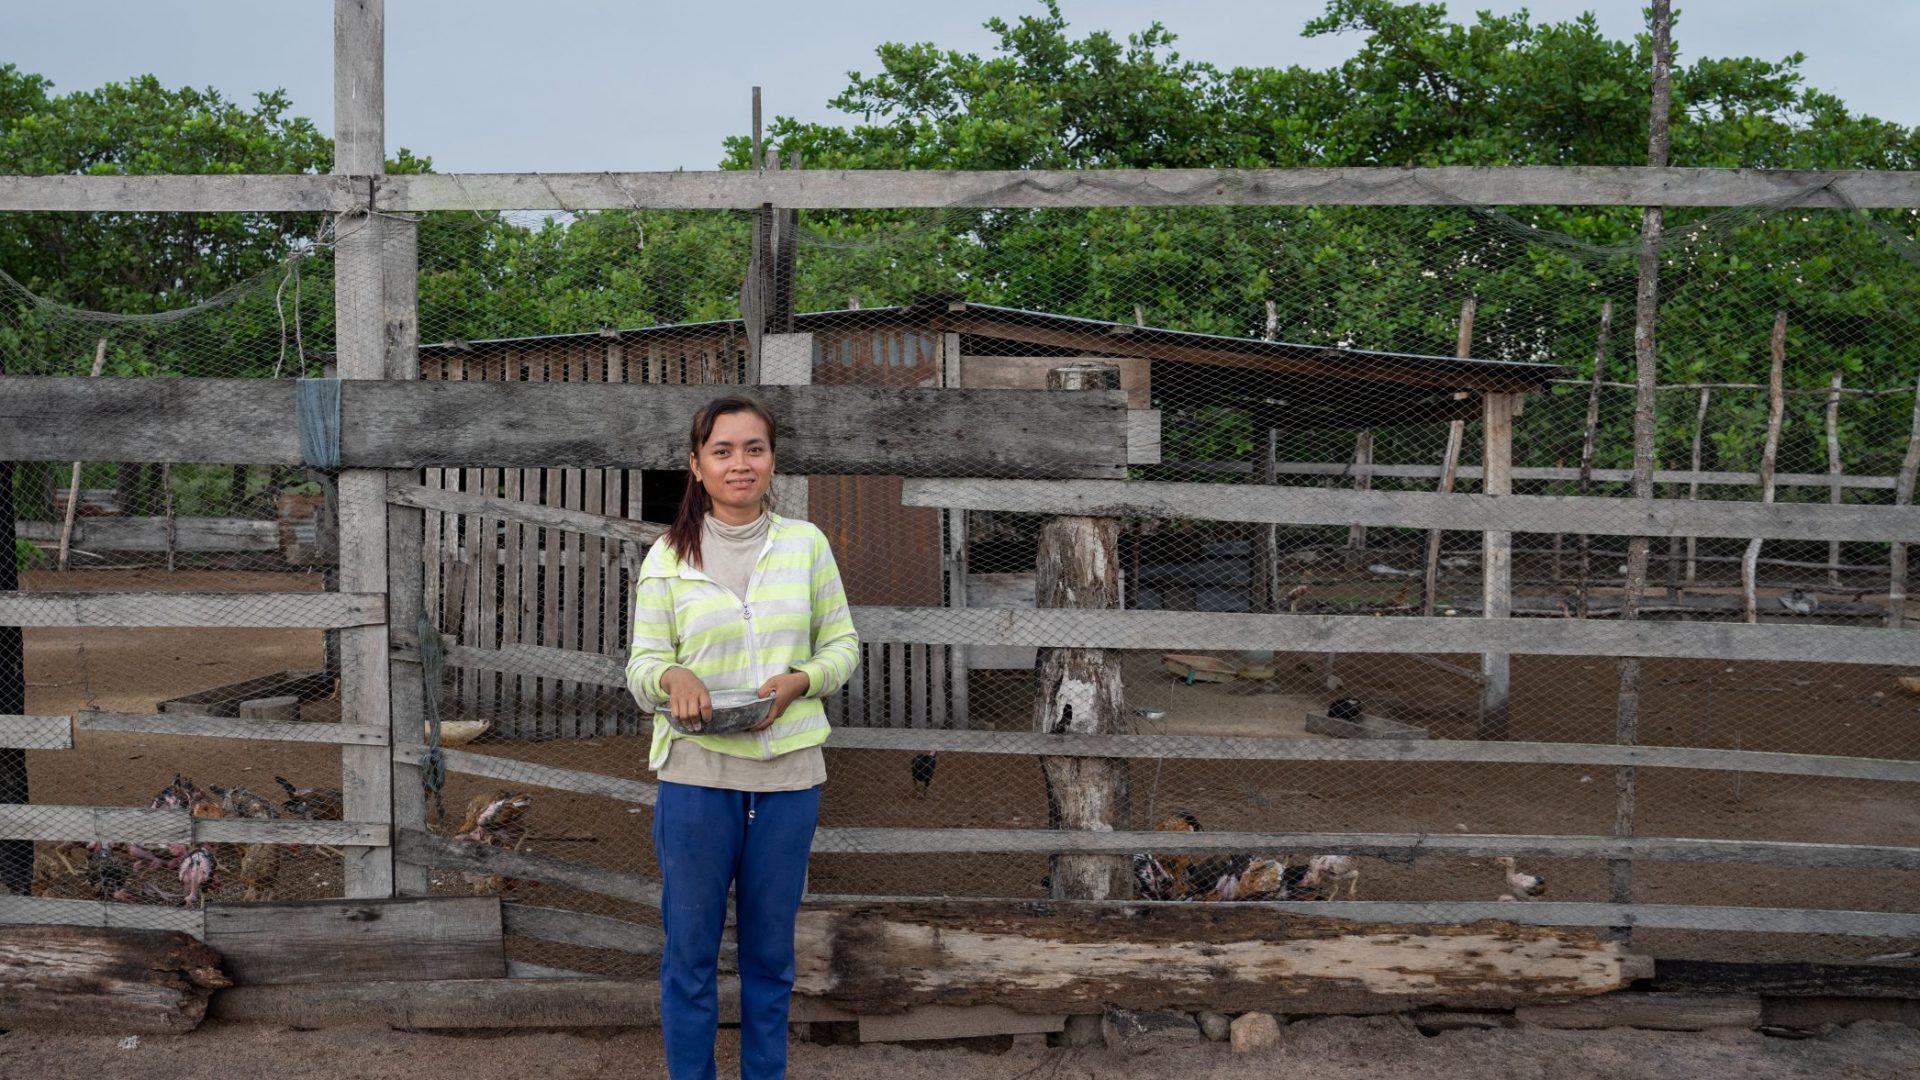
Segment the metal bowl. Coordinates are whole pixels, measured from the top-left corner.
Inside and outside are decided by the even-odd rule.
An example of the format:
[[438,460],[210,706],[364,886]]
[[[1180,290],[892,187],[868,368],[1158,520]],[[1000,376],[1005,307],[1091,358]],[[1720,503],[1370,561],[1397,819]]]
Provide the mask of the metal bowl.
[[669,713],[663,713],[671,729],[683,735],[723,735],[747,731],[765,721],[774,700],[772,696],[759,699],[753,689],[711,691],[710,696],[713,711],[710,719],[697,729],[686,728]]

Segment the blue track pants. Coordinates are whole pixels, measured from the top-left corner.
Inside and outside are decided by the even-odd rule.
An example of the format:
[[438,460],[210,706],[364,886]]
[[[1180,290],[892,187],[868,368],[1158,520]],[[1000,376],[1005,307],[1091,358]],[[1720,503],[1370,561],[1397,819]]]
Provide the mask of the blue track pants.
[[730,885],[735,891],[741,998],[741,1075],[744,1080],[780,1080],[786,1076],[789,1002],[795,972],[794,933],[797,910],[805,888],[808,857],[818,815],[820,787],[799,791],[752,793],[660,782],[652,832],[663,880],[662,917],[666,940],[662,966],[662,1028],[670,1080],[714,1080],[716,1073],[714,1046],[718,1021],[716,971]]

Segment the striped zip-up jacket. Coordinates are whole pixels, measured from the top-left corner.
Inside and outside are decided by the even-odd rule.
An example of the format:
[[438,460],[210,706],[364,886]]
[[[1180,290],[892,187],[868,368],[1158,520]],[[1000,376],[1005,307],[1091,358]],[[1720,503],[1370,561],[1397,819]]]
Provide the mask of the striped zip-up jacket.
[[644,560],[635,589],[630,650],[626,668],[627,684],[644,712],[663,713],[669,700],[660,679],[670,666],[686,666],[711,690],[758,689],[767,679],[793,670],[809,675],[809,689],[765,732],[682,736],[656,716],[649,765],[657,770],[665,763],[671,739],[688,737],[707,749],[732,756],[765,759],[825,742],[829,727],[821,698],[838,690],[851,678],[859,659],[858,643],[837,566],[825,535],[812,523],[773,516],[744,599],[681,560],[664,539],[655,543]]

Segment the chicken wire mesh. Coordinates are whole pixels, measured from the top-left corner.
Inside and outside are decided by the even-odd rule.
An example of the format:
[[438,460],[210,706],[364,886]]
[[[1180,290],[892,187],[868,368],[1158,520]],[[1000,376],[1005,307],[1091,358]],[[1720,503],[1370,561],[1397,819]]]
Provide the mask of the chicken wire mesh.
[[[798,379],[820,385],[1038,389],[1056,366],[1112,363],[1133,415],[1124,477],[1209,485],[1410,492],[1433,492],[1456,445],[1453,491],[1481,491],[1482,392],[1528,389],[1512,433],[1516,494],[1630,494],[1636,213],[1575,208],[1303,207],[1001,209],[965,206],[933,211],[449,213],[416,218],[422,380],[738,385],[769,378],[767,334],[805,335]],[[988,482],[958,489],[995,509],[907,505],[901,476],[812,476],[781,487],[782,507],[827,531],[855,607],[1030,609],[989,645],[868,640],[855,678],[829,702],[836,727],[968,734],[936,753],[875,739],[831,748],[814,894],[1040,897],[1054,884],[1044,852],[913,851],[867,828],[1042,829],[1058,821],[1030,736],[1059,718],[1039,715],[1038,648],[1068,625],[1036,606],[1042,533],[1062,503],[1045,492],[1023,504]],[[620,880],[437,867],[430,886],[648,923],[647,721],[620,675],[639,544],[513,518],[426,509],[420,603],[446,649],[437,741],[485,760],[450,769],[426,825],[440,836],[632,876]],[[1127,748],[1114,827],[1205,832],[1607,836],[1615,827],[1616,775],[1604,766],[1338,759],[1360,734],[1434,741],[1488,738],[1477,653],[1282,652],[1250,639],[1240,649],[1109,648]],[[1656,495],[1678,499],[1757,501],[1768,425],[1768,371],[1776,313],[1786,312],[1775,501],[1890,505],[1914,433],[1915,271],[1911,214],[1754,207],[1671,216],[1661,258]],[[24,463],[13,483],[25,591],[309,592],[338,588],[329,474],[292,465],[81,463]],[[1187,514],[1113,514],[1114,606],[1129,612],[1130,642],[1174,634],[1166,616],[1185,613],[1477,617],[1484,613],[1481,534],[1441,531],[1428,590],[1429,530],[1371,524],[1259,525]],[[271,264],[193,308],[113,317],[60,304],[45,283],[6,282],[0,335],[9,374],[286,378],[331,371],[334,252],[323,223]],[[283,697],[301,722],[338,722],[337,661],[321,629],[28,628],[25,714],[107,711],[254,717]],[[1643,660],[1637,737],[1643,744],[1906,760],[1916,758],[1914,706],[1887,665],[1861,664],[1841,636],[1793,661]],[[24,753],[33,804],[146,807],[179,774],[206,815],[338,817],[336,746],[78,730],[73,747]],[[1637,770],[1635,832],[1650,837],[1908,845],[1916,823],[1904,786],[1894,782],[1662,768]],[[1489,860],[1387,845],[1310,887],[1300,868],[1329,848],[1191,852],[1173,838],[1129,887],[1169,899],[1344,896],[1414,902],[1493,899],[1516,888]],[[1635,865],[1634,901],[1904,912],[1910,885],[1900,871],[1645,861]],[[1888,543],[1768,540],[1757,563],[1758,621],[1817,626],[1886,626],[1894,592]],[[1626,536],[1539,531],[1511,510],[1485,524],[1512,531],[1512,610],[1519,619],[1617,618],[1625,591]],[[486,467],[421,470],[422,486],[641,522],[669,521],[686,479],[676,470]],[[1618,673],[1612,657],[1514,654],[1503,739],[1545,743],[1614,743]],[[1665,622],[1743,622],[1745,537],[1654,541],[1640,618]],[[179,852],[136,852],[41,840],[32,863],[40,894],[167,906],[187,899]],[[224,898],[340,895],[338,852],[215,846]],[[1654,931],[1648,939],[1669,952],[1835,957],[1875,950],[1873,941]],[[1607,900],[1603,859],[1521,859],[1560,899]],[[580,969],[626,971],[646,958],[520,942],[521,955]],[[1194,758],[1190,736],[1243,739],[1222,757]]]

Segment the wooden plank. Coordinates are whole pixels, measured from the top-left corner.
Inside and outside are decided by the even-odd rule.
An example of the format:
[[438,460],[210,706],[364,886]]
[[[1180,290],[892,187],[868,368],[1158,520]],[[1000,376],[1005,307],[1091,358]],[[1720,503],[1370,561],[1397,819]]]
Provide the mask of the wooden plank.
[[42,924],[88,926],[110,928],[178,931],[200,937],[203,933],[204,914],[202,910],[111,902],[22,896],[0,893],[0,925]]
[[[1512,496],[1513,425],[1521,402],[1517,395],[1490,393],[1483,395],[1483,496],[1494,501]],[[1510,654],[1496,652],[1482,653],[1477,737],[1484,739],[1506,739],[1510,734]],[[1512,535],[1507,531],[1489,528],[1483,535],[1482,556],[1482,591],[1483,619],[1506,621],[1511,613]],[[1489,517],[1487,525],[1501,524],[1500,517]]]
[[1515,1009],[1515,1019],[1521,1023],[1556,1029],[1595,1029],[1620,1027],[1669,1031],[1697,1031],[1726,1027],[1748,1029],[1758,1028],[1762,1021],[1761,999],[1755,994],[1707,994],[1618,992],[1578,1002],[1536,1006],[1523,1006]]
[[796,921],[796,990],[860,1012],[896,1012],[904,1006],[997,1004],[1025,1012],[1087,1014],[1110,1008],[1207,1008],[1225,1012],[1388,1011],[1421,1004],[1490,1007],[1569,1000],[1624,987],[1631,977],[1625,949],[1583,932],[1551,931],[1505,923],[1420,928],[1277,914],[1261,905],[1179,903],[1135,905],[1067,901],[987,904],[919,903],[806,905]]
[[964,1007],[933,1004],[916,1007],[900,1013],[862,1015],[859,1020],[860,1043],[919,1041],[1031,1033],[1049,1033],[1064,1030],[1066,1015],[1021,1013],[996,1004]]
[[617,899],[657,907],[661,901],[659,883],[641,875],[502,848],[449,840],[413,830],[401,830],[396,833],[396,857],[402,861],[533,880],[548,884],[580,889]]
[[385,597],[377,593],[348,590],[336,593],[88,593],[0,592],[0,625],[31,627],[219,627],[332,629],[371,626],[385,621]]
[[120,1036],[127,1033],[181,1035],[200,1025],[212,990],[233,984],[223,972],[219,953],[186,934],[146,930],[32,926],[0,928],[0,969],[7,972],[8,993],[0,996],[0,1028]]
[[[537,209],[756,209],[765,204],[804,209],[978,206],[1275,205],[1592,205],[1900,207],[1920,206],[1920,185],[1906,172],[1877,170],[1838,171],[1577,166],[1445,167],[1364,168],[1000,171],[783,170],[559,173],[454,173],[379,177],[373,192],[380,207],[390,211]],[[0,177],[0,211],[343,212],[365,204],[371,168],[350,170],[361,175],[68,175]]]
[[[587,598],[584,586],[585,568],[582,562],[581,536],[563,532],[556,537],[564,555],[559,571],[561,622],[557,643],[563,650],[581,655],[581,637],[582,607]],[[578,738],[581,734],[583,688],[576,684],[562,682],[561,687],[558,720],[560,738]],[[585,470],[569,469],[565,471],[563,507],[577,513],[584,508]],[[570,352],[568,359],[569,381],[577,381],[578,354]]]
[[[278,522],[268,520],[182,516],[172,519],[176,552],[223,552],[279,551]],[[70,542],[74,548],[96,552],[161,552],[167,550],[168,519],[161,517],[79,517]],[[16,536],[38,542],[56,542],[60,526],[54,522],[16,521]]]
[[[635,780],[447,748],[442,749],[443,758],[448,772],[498,779],[512,783],[601,796],[636,805],[653,805],[656,795],[656,785]],[[417,765],[424,755],[424,747],[396,748],[394,760],[399,763]]]
[[242,985],[333,983],[503,977],[505,971],[499,898],[455,896],[346,900],[329,899],[245,904],[210,904],[206,913],[205,941],[219,952],[229,974]]
[[183,810],[42,804],[0,804],[0,838],[54,841],[122,841],[153,848],[171,843],[270,843],[319,845],[351,843],[369,847],[386,847],[386,826],[382,823],[322,821],[191,818]]
[[1050,736],[1016,732],[913,732],[855,728],[831,733],[828,746],[848,749],[935,750],[1016,755],[1075,754],[1098,757],[1297,761],[1464,762],[1525,765],[1552,764],[1695,769],[1904,782],[1920,781],[1920,762],[1686,747],[1606,744],[1432,740],[1336,740],[1154,735],[1090,736],[1064,748]]
[[886,669],[888,680],[888,694],[885,727],[906,727],[909,723],[909,715],[907,689],[907,656],[908,642],[891,642],[886,645]]
[[[442,466],[684,468],[684,419],[713,394],[707,387],[500,381],[386,381],[367,379],[343,386],[343,466],[391,469]],[[808,422],[781,441],[782,467],[797,474],[1043,476],[1103,475],[1126,459],[1125,395],[1115,392],[1062,395],[1038,391],[970,390],[893,386],[768,386],[756,393],[778,415],[805,416]],[[260,464],[300,464],[291,384],[284,380],[134,378],[93,380],[0,375],[8,422],[0,427],[0,460],[243,461]]]
[[[938,903],[960,917],[968,908],[1012,904],[1031,910],[1050,910],[1056,918],[1096,909],[1124,912],[1169,908],[1204,908],[1291,915],[1333,917],[1336,922],[1385,923],[1463,927],[1483,921],[1542,927],[1598,927],[1621,926],[1740,933],[1803,934],[1899,938],[1920,935],[1920,914],[1886,912],[1744,907],[1556,902],[1396,901],[1339,901],[1337,909],[1325,901],[1241,901],[1226,905],[1198,905],[1188,901],[1156,902],[1129,900],[1075,902],[1068,913],[1063,903],[1014,898],[942,897]],[[812,896],[809,903],[926,905],[928,897]]]
[[664,932],[659,928],[577,911],[556,909],[520,903],[500,904],[500,913],[505,934],[639,955],[659,955],[664,947]]
[[[347,469],[340,472],[340,586],[343,592],[383,593],[387,590],[386,473],[371,469]],[[341,678],[340,704],[342,724],[384,728],[390,725],[389,641],[384,618],[379,624],[345,629],[340,632]],[[392,767],[390,751],[385,746],[346,744],[341,749],[344,817],[353,821],[390,822],[392,811]],[[345,894],[351,898],[393,896],[393,868],[388,847],[350,847],[345,849]]]
[[[1838,476],[1808,473],[1778,473],[1775,478],[1777,486],[1829,488],[1836,480],[1843,488],[1861,490],[1892,490],[1896,483],[1894,477],[1868,476]],[[1717,471],[1694,469],[1656,470],[1655,482],[1750,488],[1759,484],[1757,472]],[[1281,462],[1274,467],[1279,475],[1349,477],[1361,470],[1347,463]],[[1365,467],[1365,472],[1375,477],[1433,480],[1443,474],[1440,466],[1417,464],[1374,464]],[[1577,481],[1580,475],[1576,467],[1514,467],[1512,477],[1520,481]],[[1593,469],[1590,477],[1597,482],[1627,483],[1633,479],[1631,469]],[[1201,463],[1209,470],[1226,473],[1248,471],[1242,462]],[[1479,479],[1484,475],[1480,466],[1462,465],[1455,470],[1459,479]]]
[[[386,983],[238,986],[216,992],[209,1003],[208,1017],[221,1020],[311,1027],[385,1025],[407,1029],[569,1028],[582,1027],[653,1027],[659,1025],[659,979],[590,978],[510,978]],[[790,1022],[855,1020],[855,1014],[829,1006],[810,996],[794,995],[789,1012]],[[738,979],[721,978],[717,1003],[720,1023],[739,1022]]]
[[1833,506],[1822,504],[1760,504],[1736,502],[1554,496],[1365,492],[1293,487],[1103,480],[988,480],[984,478],[907,479],[902,496],[903,505],[1037,513],[1064,513],[1305,525],[1346,525],[1354,522],[1403,528],[1481,530],[1496,522],[1515,532],[1585,532],[1602,535],[1761,536],[1769,539],[1890,541],[1920,534],[1920,511],[1910,507]]
[[1111,832],[1041,829],[898,828],[838,826],[818,829],[812,851],[824,854],[1126,854],[1146,850],[1165,853],[1330,851],[1387,858],[1477,858],[1511,855],[1522,858],[1629,858],[1688,862],[1836,867],[1882,870],[1920,870],[1920,848],[1735,840],[1641,837],[1312,832]]
[[73,714],[71,725],[75,730],[137,732],[172,735],[283,742],[330,743],[385,747],[389,740],[389,726],[384,723],[377,725],[267,721],[173,712],[161,714],[124,713],[104,711],[81,711]]
[[1211,612],[1062,610],[1045,612],[1008,608],[965,609],[853,607],[854,625],[865,643],[904,641],[982,646],[1007,641],[1031,642],[1039,646],[1197,651],[1243,649],[1250,640],[1279,652],[1336,653],[1418,653],[1503,652],[1519,655],[1627,656],[1915,666],[1920,663],[1920,640],[1881,628],[1763,624],[1622,622],[1590,619],[1485,619],[1222,613]]
[[[388,504],[387,532],[392,644],[419,647],[419,624],[429,608],[425,580],[438,572],[437,560],[429,563],[425,548],[433,515],[408,507]],[[417,663],[394,657],[389,657],[390,744],[417,747],[423,745],[426,719],[424,669]],[[393,827],[425,830],[427,797],[418,771],[396,769],[390,773]],[[427,875],[418,868],[395,865],[395,895],[422,896],[429,890]],[[389,501],[395,488],[411,486],[418,474],[397,471],[388,474]]]
[[1671,959],[1658,959],[1650,987],[1663,992],[1752,993],[1770,997],[1813,997],[1902,998],[1920,1000],[1920,968],[1897,967],[1880,964],[1750,963]]
[[550,680],[568,680],[589,685],[622,689],[626,687],[623,662],[616,658],[546,646],[530,645],[508,645],[495,649],[475,648],[462,645],[444,646],[445,661],[450,666],[541,677]]
[[23,749],[46,750],[71,749],[73,745],[71,717],[63,715],[14,715],[0,715],[0,749]]

